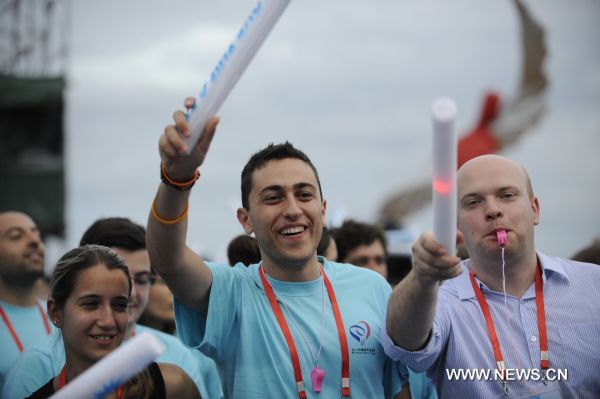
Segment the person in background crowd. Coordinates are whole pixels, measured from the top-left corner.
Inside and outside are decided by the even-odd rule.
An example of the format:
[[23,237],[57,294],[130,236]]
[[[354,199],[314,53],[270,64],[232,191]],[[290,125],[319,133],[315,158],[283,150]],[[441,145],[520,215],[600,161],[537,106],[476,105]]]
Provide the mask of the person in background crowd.
[[387,255],[386,249],[387,243],[383,230],[374,225],[364,223],[353,220],[346,220],[340,227],[335,229],[333,233],[337,248],[338,256],[338,260],[343,263],[349,263],[370,269],[380,274],[386,279],[388,278]]
[[155,283],[150,287],[148,304],[137,323],[171,335],[175,335],[175,326],[173,304],[173,295],[160,276],[157,275]]
[[331,261],[336,261],[338,256],[336,243],[332,235],[330,230],[325,226],[322,233],[321,238],[317,247],[317,255],[323,256],[327,259]]
[[253,264],[260,262],[261,258],[260,250],[257,242],[255,238],[249,235],[244,234],[235,237],[229,244],[227,250],[228,261],[231,266],[235,266],[237,263],[241,263],[247,266]]
[[[58,262],[54,270],[50,285],[50,294],[47,305],[48,313],[54,325],[60,329],[66,358],[65,364],[59,374],[54,377],[27,398],[33,399],[45,399],[51,396],[88,369],[105,356],[120,346],[126,336],[129,317],[128,313],[132,284],[125,261],[114,251],[106,247],[94,245],[86,245],[67,252]],[[146,369],[121,386],[105,388],[103,398],[134,398],[157,399],[171,397],[200,398],[196,385],[185,372],[175,365],[151,363]]]
[[573,255],[571,259],[575,261],[591,263],[595,264],[600,265],[600,237],[594,239],[591,244],[584,248],[583,248]]
[[22,352],[35,344],[51,345],[53,327],[48,321],[45,311],[45,300],[40,300],[36,295],[36,284],[43,276],[45,253],[45,248],[38,229],[34,221],[26,214],[14,211],[0,212],[0,346],[1,350],[0,361],[0,391],[4,385],[6,377],[14,362]]

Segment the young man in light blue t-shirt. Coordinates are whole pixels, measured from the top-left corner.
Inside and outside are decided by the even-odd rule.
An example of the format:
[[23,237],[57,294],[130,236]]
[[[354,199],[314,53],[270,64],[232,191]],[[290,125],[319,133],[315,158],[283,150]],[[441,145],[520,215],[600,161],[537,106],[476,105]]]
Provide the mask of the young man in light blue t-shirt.
[[408,397],[406,366],[388,360],[379,342],[391,287],[382,277],[369,270],[328,261],[317,255],[316,250],[323,228],[326,207],[316,169],[307,156],[289,143],[271,145],[251,156],[242,173],[242,207],[237,212],[237,218],[247,234],[254,233],[260,247],[262,262],[246,267],[240,264],[233,268],[205,262],[185,244],[189,190],[199,176],[198,167],[203,163],[218,122],[216,118],[210,119],[199,141],[188,156],[182,137],[188,137],[190,128],[183,113],[178,111],[174,116],[176,125],[168,126],[160,140],[162,183],[153,204],[148,224],[148,247],[152,264],[174,292],[177,329],[184,342],[213,358],[220,370],[225,398],[259,398],[274,397],[297,398],[338,397],[383,398]]

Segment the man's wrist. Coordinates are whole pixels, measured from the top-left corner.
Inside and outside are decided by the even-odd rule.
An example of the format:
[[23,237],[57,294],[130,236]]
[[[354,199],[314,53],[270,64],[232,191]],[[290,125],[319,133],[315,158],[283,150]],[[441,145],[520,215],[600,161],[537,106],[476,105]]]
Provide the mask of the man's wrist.
[[200,176],[199,170],[196,170],[194,174],[191,178],[184,180],[177,180],[171,177],[167,174],[164,162],[161,162],[160,173],[161,181],[166,185],[174,188],[180,191],[187,191],[191,189]]

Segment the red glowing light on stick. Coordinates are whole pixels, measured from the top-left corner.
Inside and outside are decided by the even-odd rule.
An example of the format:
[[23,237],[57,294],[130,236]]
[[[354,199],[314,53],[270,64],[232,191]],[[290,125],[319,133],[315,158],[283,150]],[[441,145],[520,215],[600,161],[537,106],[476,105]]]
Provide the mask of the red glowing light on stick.
[[447,182],[442,180],[434,179],[433,182],[433,189],[438,193],[442,195],[446,195],[450,193],[451,191],[451,185]]

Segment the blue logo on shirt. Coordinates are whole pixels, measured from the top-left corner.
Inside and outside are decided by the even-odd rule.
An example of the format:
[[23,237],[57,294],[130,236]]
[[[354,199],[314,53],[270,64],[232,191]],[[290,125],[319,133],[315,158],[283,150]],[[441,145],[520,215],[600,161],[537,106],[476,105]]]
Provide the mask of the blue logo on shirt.
[[355,340],[359,342],[361,346],[364,346],[371,334],[371,329],[368,323],[364,321],[361,321],[356,324],[352,325],[349,329],[350,334]]

